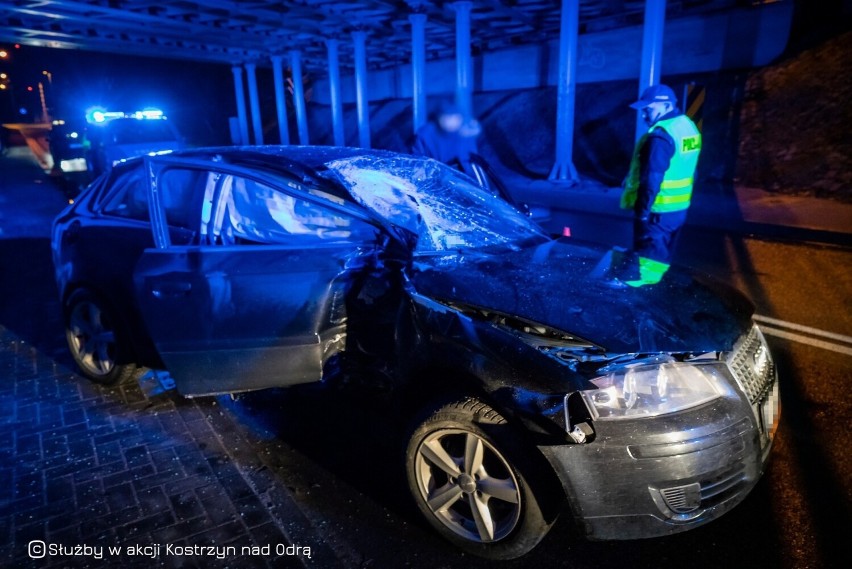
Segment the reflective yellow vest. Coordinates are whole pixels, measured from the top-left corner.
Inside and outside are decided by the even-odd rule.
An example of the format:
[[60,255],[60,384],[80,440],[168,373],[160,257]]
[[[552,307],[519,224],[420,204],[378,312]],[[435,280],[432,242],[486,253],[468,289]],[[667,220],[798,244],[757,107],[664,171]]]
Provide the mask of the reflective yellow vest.
[[684,114],[655,123],[640,140],[635,149],[620,206],[626,209],[632,208],[635,201],[639,183],[639,153],[649,133],[655,128],[662,128],[671,136],[675,144],[675,151],[669,167],[663,177],[660,190],[652,204],[651,211],[655,213],[664,213],[685,210],[690,206],[694,180],[694,174],[701,148],[701,135],[694,123]]

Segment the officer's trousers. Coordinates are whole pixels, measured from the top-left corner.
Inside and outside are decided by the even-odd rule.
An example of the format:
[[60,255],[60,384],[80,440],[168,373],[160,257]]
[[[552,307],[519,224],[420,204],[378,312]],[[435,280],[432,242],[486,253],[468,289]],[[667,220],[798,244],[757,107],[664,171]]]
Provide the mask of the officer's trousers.
[[687,216],[687,210],[665,213],[652,213],[646,221],[634,218],[634,250],[640,257],[644,257],[664,263],[670,264],[673,257],[676,244]]

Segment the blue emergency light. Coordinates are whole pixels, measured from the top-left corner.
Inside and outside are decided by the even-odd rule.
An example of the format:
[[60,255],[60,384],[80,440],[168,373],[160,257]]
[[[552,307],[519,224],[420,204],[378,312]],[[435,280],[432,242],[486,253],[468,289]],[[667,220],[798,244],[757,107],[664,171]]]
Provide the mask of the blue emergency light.
[[111,120],[121,118],[134,118],[140,120],[164,120],[167,118],[161,109],[145,109],[129,113],[117,111],[109,111],[99,108],[91,108],[86,113],[86,121],[91,124],[101,125],[106,123]]

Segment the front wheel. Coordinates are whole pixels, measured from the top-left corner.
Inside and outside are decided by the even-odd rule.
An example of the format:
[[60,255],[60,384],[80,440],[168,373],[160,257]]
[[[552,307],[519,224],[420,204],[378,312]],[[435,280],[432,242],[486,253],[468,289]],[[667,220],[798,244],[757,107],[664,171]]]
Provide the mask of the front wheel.
[[114,319],[104,302],[90,292],[80,289],[69,298],[66,325],[66,338],[72,357],[83,375],[97,383],[108,385],[116,384],[132,376],[136,365],[116,363],[120,352],[117,337],[117,327]]
[[504,418],[489,406],[474,399],[465,399],[443,406],[417,427],[410,438],[406,458],[409,488],[419,508],[433,527],[447,539],[465,551],[489,559],[512,559],[523,555],[533,549],[548,532],[553,522],[547,520],[542,512],[539,493],[545,492],[543,487],[534,488],[526,472],[533,473],[532,461]]

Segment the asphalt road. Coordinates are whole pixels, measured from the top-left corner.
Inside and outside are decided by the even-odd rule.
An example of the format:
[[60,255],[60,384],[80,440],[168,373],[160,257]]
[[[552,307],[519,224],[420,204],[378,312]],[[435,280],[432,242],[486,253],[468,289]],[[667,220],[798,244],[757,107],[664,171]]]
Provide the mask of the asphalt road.
[[[720,277],[747,293],[778,333],[768,337],[779,367],[782,395],[782,422],[776,437],[770,468],[755,490],[741,505],[718,521],[686,533],[664,538],[604,543],[578,540],[566,516],[560,519],[539,547],[524,559],[501,565],[506,567],[639,568],[681,567],[700,568],[827,568],[852,566],[849,546],[852,457],[852,405],[846,394],[852,374],[852,269],[852,250],[839,239],[790,239],[781,232],[768,238],[691,227],[684,236],[678,260]],[[436,536],[421,520],[407,497],[398,442],[400,433],[378,403],[343,392],[329,393],[306,388],[250,394],[234,400],[219,397],[220,406],[251,435],[247,440],[265,465],[290,491],[298,507],[344,567],[478,568],[496,566],[459,553]],[[38,211],[27,223],[32,232],[0,239],[2,324],[58,363],[67,364],[43,222],[64,200],[45,185],[45,195],[33,196]],[[587,217],[591,226],[599,227],[609,239],[619,239],[626,228],[607,226],[611,219]],[[10,205],[4,203],[4,227],[9,228]],[[226,445],[229,432],[219,436]]]

